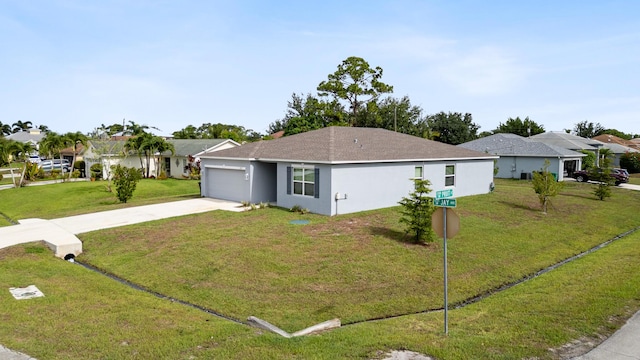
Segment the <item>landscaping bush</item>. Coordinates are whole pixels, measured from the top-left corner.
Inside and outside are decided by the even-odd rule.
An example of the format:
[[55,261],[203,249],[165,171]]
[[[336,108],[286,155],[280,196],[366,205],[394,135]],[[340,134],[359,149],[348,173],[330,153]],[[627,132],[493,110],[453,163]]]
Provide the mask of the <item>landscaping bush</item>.
[[103,171],[102,164],[98,163],[91,165],[90,169],[91,175],[91,177],[97,179],[101,179],[102,177]]
[[131,199],[136,188],[137,183],[142,177],[138,169],[134,168],[129,168],[119,165],[112,167],[113,173],[113,180],[116,190],[116,195],[119,201],[123,203],[127,203],[127,200]]
[[640,153],[633,153],[627,152],[621,155],[620,162],[620,167],[626,169],[630,173],[640,173]]

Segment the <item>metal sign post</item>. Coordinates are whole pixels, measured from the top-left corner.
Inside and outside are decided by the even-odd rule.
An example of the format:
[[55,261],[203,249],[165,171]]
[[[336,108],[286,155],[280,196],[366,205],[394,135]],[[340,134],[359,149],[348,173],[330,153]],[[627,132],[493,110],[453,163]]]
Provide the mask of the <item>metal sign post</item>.
[[441,236],[443,239],[443,250],[444,254],[443,258],[444,278],[444,326],[445,334],[448,335],[448,277],[447,244],[447,237],[453,237],[459,232],[459,217],[452,208],[450,215],[451,219],[448,223],[447,218],[447,208],[451,208],[456,207],[457,203],[456,198],[450,198],[453,194],[453,190],[450,189],[436,192],[436,197],[434,200],[434,204],[437,208],[432,217],[432,226],[437,235]]
[[448,335],[448,285],[447,262],[447,208],[443,206],[443,230],[444,264],[444,320],[445,334]]

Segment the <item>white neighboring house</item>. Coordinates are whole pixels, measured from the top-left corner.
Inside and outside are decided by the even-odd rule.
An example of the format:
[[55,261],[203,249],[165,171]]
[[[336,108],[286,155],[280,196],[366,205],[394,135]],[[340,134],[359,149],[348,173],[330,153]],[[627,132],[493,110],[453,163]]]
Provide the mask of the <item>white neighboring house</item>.
[[439,190],[452,190],[455,197],[488,193],[493,185],[493,161],[497,156],[377,128],[337,127],[328,127],[321,129],[272,140],[253,142],[234,148],[201,155],[202,179],[201,192],[203,196],[240,202],[245,201],[252,203],[269,202],[281,207],[290,208],[297,205],[318,214],[331,215],[350,213],[395,206],[414,189],[413,179],[430,179],[433,196]]
[[498,169],[496,178],[531,179],[534,171],[542,170],[546,159],[550,162],[548,171],[556,175],[556,180],[561,181],[574,172],[581,169],[581,159],[586,155],[578,152],[532,140],[513,134],[499,133],[458,145],[468,149],[501,156],[496,164]]
[[[238,146],[241,144],[229,139],[168,139],[167,142],[174,145],[175,151],[173,155],[167,151],[159,156],[162,166],[168,177],[182,178],[189,175],[185,168],[190,155],[196,157],[207,151],[212,152]],[[84,158],[86,166],[86,173],[90,175],[90,166],[96,163],[101,163],[103,168],[103,178],[108,177],[108,169],[112,166],[119,164],[123,166],[137,168],[141,169],[146,167],[146,161],[143,157],[142,164],[137,154],[133,153],[126,153],[125,148],[126,140],[89,140],[87,148],[84,154]],[[149,165],[149,174],[156,174],[156,161],[152,158]]]

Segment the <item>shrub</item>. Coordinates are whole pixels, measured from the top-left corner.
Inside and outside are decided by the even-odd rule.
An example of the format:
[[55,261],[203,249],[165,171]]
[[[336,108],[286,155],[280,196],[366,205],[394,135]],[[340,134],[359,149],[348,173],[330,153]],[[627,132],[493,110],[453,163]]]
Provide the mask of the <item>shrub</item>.
[[4,176],[0,173],[0,182],[2,180]]
[[290,210],[292,212],[294,212],[299,213],[303,215],[308,213],[311,211],[307,208],[302,208],[302,207],[298,205],[294,205]]
[[80,177],[80,170],[76,169],[71,173],[71,176],[76,179]]
[[98,163],[91,165],[90,169],[91,175],[92,178],[101,179],[102,177],[103,171],[102,164]]
[[54,169],[52,170],[51,171],[51,176],[54,180],[58,178],[61,172],[60,170]]
[[84,169],[86,165],[84,160],[79,160],[74,163],[74,169],[78,169],[79,170]]
[[115,165],[117,166],[112,167],[113,173],[113,182],[115,186],[116,190],[116,196],[120,202],[125,203],[130,199],[131,199],[136,188],[137,183],[141,179],[141,175],[137,168],[130,168],[124,167],[120,165]]
[[166,180],[168,178],[165,171],[163,171],[158,175],[157,179],[160,180]]
[[629,173],[640,173],[640,153],[633,153],[627,152],[622,154],[620,158],[620,167],[627,169]]

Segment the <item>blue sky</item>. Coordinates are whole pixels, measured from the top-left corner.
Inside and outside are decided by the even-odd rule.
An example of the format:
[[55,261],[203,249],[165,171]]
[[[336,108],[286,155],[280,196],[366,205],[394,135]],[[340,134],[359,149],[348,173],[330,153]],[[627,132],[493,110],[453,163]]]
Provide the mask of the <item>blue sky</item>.
[[510,117],[529,117],[549,130],[560,131],[585,120],[630,133],[640,132],[640,1],[410,1],[353,0],[349,1],[266,1],[28,0],[0,0],[0,122],[11,124],[18,120],[42,124],[57,132],[82,131],[127,120],[160,128],[165,136],[190,124],[198,126],[206,122],[236,124],[264,133],[270,123],[283,117],[292,93],[316,93],[316,87],[348,56],[358,56],[384,69],[383,81],[394,86],[393,97],[407,96],[427,114],[441,112],[470,112],[482,131],[490,131]]

